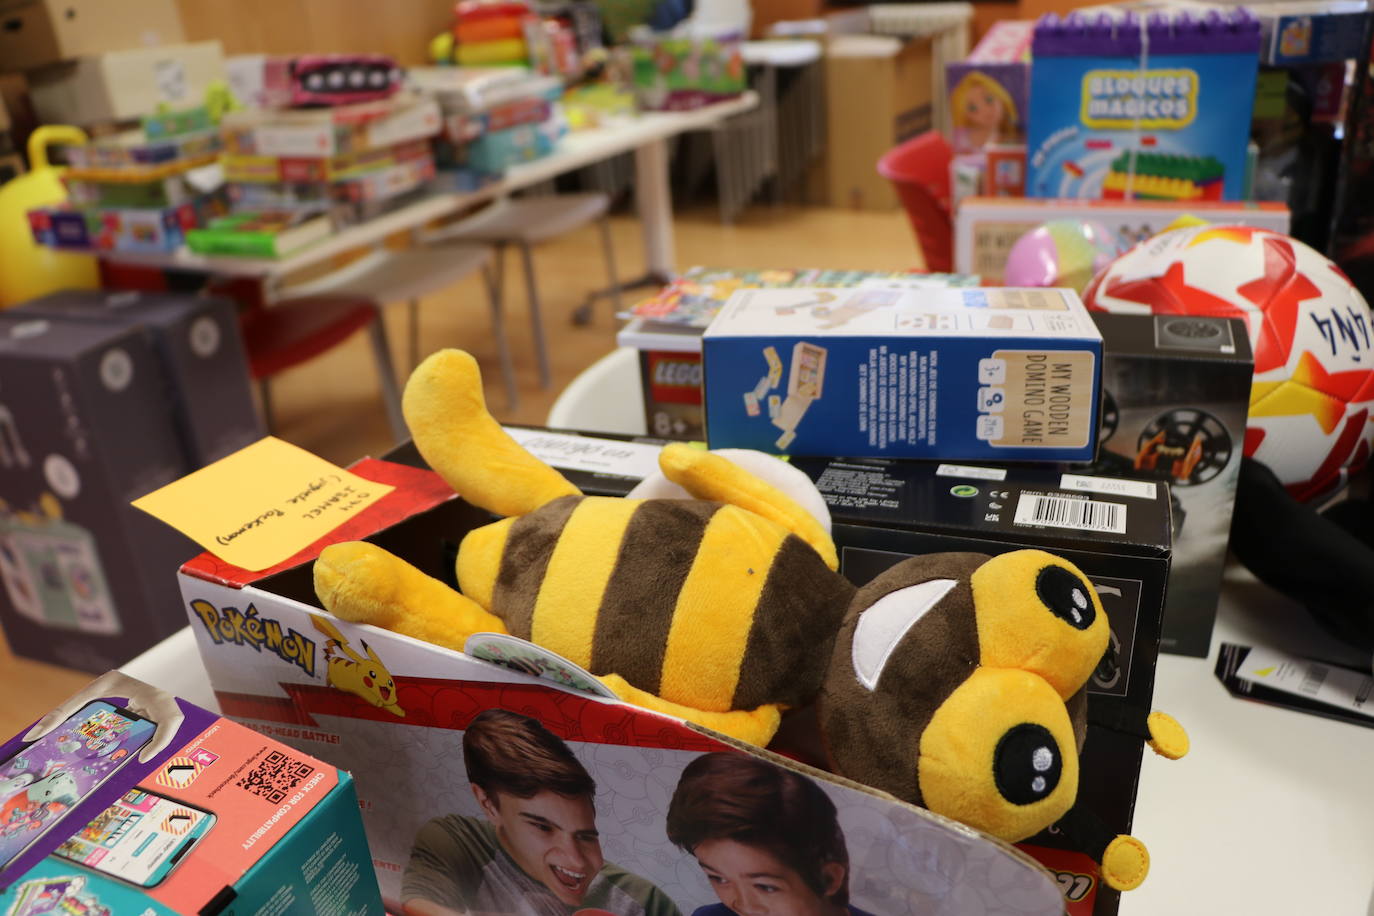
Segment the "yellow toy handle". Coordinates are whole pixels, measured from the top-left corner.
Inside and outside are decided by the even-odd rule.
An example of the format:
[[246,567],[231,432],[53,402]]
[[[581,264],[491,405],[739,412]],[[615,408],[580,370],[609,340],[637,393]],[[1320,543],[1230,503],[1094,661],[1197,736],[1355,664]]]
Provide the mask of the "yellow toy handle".
[[30,137],[28,143],[28,152],[31,170],[36,171],[52,167],[47,155],[48,147],[52,145],[82,145],[89,142],[88,136],[82,129],[68,125],[49,125],[37,128]]

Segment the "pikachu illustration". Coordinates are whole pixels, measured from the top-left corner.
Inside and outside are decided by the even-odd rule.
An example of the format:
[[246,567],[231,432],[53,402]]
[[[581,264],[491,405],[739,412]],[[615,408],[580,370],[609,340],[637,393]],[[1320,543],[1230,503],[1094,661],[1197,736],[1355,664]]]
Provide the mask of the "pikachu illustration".
[[364,641],[359,642],[365,655],[359,655],[346,638],[328,619],[315,617],[313,621],[316,629],[326,637],[324,652],[327,668],[327,683],[338,690],[355,695],[375,706],[387,710],[399,717],[405,717],[405,711],[398,705],[395,681],[372,648]]

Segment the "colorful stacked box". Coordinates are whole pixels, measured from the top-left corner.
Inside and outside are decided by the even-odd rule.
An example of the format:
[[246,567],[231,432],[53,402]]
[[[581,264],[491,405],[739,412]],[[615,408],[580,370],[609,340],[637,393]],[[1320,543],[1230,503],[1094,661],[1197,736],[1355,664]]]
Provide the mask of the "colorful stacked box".
[[441,67],[411,70],[411,80],[421,90],[433,96],[443,112],[444,128],[439,148],[440,165],[449,173],[449,180],[463,190],[500,178],[509,167],[550,154],[565,130],[558,105],[564,87],[557,77],[538,75],[522,69],[480,70]]
[[430,141],[441,129],[440,107],[432,100],[405,93],[382,101],[305,110],[262,110],[230,113],[222,124],[226,148],[223,164],[231,201],[236,211],[289,211],[299,213],[329,211],[339,221],[362,220],[404,202],[427,186],[436,173]]
[[527,29],[538,28],[538,20],[524,3],[516,2],[503,3],[459,2],[455,9],[455,22],[453,31],[455,42],[454,58],[457,64],[468,67],[527,66],[531,56]]
[[30,211],[29,220],[34,239],[43,246],[77,250],[158,253],[174,251],[184,243],[186,232],[225,212],[226,204],[214,166],[222,148],[220,135],[211,123],[204,108],[149,117],[143,129],[67,149],[71,167],[62,175],[70,196],[67,204]]
[[740,95],[747,87],[741,36],[732,35],[704,38],[685,38],[657,36],[635,44],[632,49],[634,82],[642,107],[653,110],[690,110]]
[[1222,199],[1224,166],[1212,156],[1188,156],[1143,152],[1124,152],[1112,162],[1110,170],[1104,179],[1102,198],[1107,199],[1132,199],[1192,201]]

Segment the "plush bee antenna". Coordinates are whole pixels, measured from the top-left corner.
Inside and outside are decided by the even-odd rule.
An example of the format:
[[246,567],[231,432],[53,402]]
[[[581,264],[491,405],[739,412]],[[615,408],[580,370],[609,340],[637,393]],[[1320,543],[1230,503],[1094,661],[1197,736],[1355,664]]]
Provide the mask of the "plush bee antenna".
[[1090,724],[1138,738],[1147,744],[1154,752],[1168,759],[1175,760],[1187,755],[1190,745],[1188,735],[1181,725],[1170,715],[1161,711],[1148,712],[1142,707],[1124,703],[1089,703],[1088,708],[1088,720]]

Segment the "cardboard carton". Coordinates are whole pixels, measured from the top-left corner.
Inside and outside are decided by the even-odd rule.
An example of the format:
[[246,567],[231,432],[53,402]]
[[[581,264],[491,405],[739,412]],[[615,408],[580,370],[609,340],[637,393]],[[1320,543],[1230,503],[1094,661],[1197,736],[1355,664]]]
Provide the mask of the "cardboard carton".
[[201,467],[251,444],[264,434],[252,396],[246,356],[234,304],[228,300],[186,295],[130,292],[66,291],[27,302],[10,313],[39,317],[108,323],[117,326],[146,328],[153,337],[166,374],[168,390],[173,399],[177,429],[192,467]]
[[[604,884],[617,881],[647,913],[693,912],[719,900],[696,861],[667,838],[667,812],[688,767],[705,755],[725,755],[824,794],[846,845],[849,901],[860,910],[890,914],[966,911],[965,902],[986,913],[1059,913],[1063,901],[1052,877],[1012,848],[859,786],[594,692],[596,684],[556,656],[519,641],[473,639],[462,654],[369,627],[331,619],[315,604],[310,562],[326,542],[365,535],[435,576],[453,568],[445,547],[490,516],[456,498],[431,472],[369,459],[353,467],[354,473],[398,488],[354,518],[353,523],[274,568],[254,575],[204,554],[184,567],[180,577],[191,623],[221,706],[230,716],[353,772],[385,903],[392,909],[419,897],[458,907],[472,903],[460,881],[442,878],[462,870],[454,844],[489,860],[494,812],[482,806],[465,763],[465,741],[497,709],[556,748],[596,788],[576,805],[587,851],[564,883],[581,903],[605,909]],[[374,680],[349,679],[330,659],[347,652],[366,653]],[[547,896],[555,874],[541,866],[524,878],[523,895]]]
[[[273,912],[380,914],[381,905],[349,775],[238,724],[112,671],[79,694],[70,714],[55,730],[29,744],[16,737],[0,746],[0,795],[11,829],[0,835],[0,911],[18,916],[52,913],[245,916]],[[139,751],[156,744],[168,728],[166,747],[143,763]],[[135,705],[154,719],[130,710]]]
[[8,0],[0,5],[0,70],[27,70],[102,52],[176,43],[185,39],[177,2],[173,0],[122,0],[118,3],[96,0]]
[[154,113],[162,103],[177,107],[190,107],[201,103],[211,83],[225,79],[224,57],[218,40],[82,55],[73,61],[29,74],[30,96],[36,113],[43,122],[84,126],[138,119]]
[[165,377],[153,340],[143,328],[0,315],[0,497],[6,506],[0,517],[0,625],[15,653],[89,671],[101,671],[125,662],[181,626],[176,584],[166,570],[196,553],[193,543],[127,505],[130,500],[186,474],[190,468],[175,429]]
[[828,42],[825,59],[827,111],[826,165],[830,206],[852,209],[893,210],[899,203],[890,182],[877,173],[876,165],[880,157],[898,144],[933,127],[932,41],[928,37],[903,41],[886,36],[840,35]]

